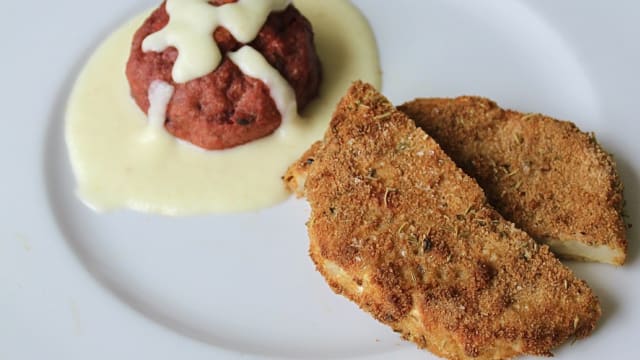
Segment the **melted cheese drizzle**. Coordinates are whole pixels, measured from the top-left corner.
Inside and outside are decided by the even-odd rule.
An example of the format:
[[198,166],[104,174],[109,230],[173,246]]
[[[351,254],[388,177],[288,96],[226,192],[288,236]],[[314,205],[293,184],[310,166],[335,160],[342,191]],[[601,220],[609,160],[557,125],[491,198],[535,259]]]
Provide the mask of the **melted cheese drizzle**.
[[152,82],[149,88],[149,96],[148,94],[150,105],[148,111],[148,122],[149,120],[148,128],[152,131],[165,130],[164,126],[166,119],[166,110],[175,89],[170,84],[157,80]]
[[166,10],[169,15],[169,22],[163,29],[146,37],[143,42],[142,48],[145,52],[152,51],[161,52],[171,46],[178,50],[178,56],[171,74],[176,83],[183,83],[203,76],[213,71],[220,63],[222,56],[212,35],[217,27],[224,27],[241,43],[249,43],[255,38],[272,11],[282,11],[290,4],[291,0],[240,0],[235,3],[226,4],[221,6],[213,6],[206,0],[166,0]]
[[[269,88],[271,96],[282,117],[283,122],[291,121],[297,117],[297,104],[294,90],[283,76],[274,68],[268,62],[261,53],[249,46],[245,46],[234,52],[229,53],[228,56],[232,62],[236,64],[241,71],[246,75],[261,80]],[[282,125],[279,129],[283,129]]]
[[381,76],[375,39],[366,20],[348,0],[294,0],[294,4],[310,21],[314,29],[316,46],[323,68],[323,82],[320,89],[320,96],[309,105],[301,116],[296,115],[293,91],[262,56],[250,47],[244,47],[229,56],[244,72],[266,83],[283,118],[280,128],[273,135],[231,149],[220,151],[205,151],[168,134],[161,125],[166,104],[173,90],[168,84],[154,83],[149,92],[152,108],[148,121],[129,95],[129,86],[123,70],[127,61],[131,38],[148,14],[143,14],[113,33],[94,54],[80,74],[68,102],[65,134],[71,162],[78,185],[77,193],[82,200],[96,210],[103,211],[127,208],[141,211],[172,215],[185,215],[209,213],[223,213],[254,210],[274,205],[290,196],[280,179],[288,167],[314,142],[322,138],[337,103],[353,80],[361,79],[380,87]]

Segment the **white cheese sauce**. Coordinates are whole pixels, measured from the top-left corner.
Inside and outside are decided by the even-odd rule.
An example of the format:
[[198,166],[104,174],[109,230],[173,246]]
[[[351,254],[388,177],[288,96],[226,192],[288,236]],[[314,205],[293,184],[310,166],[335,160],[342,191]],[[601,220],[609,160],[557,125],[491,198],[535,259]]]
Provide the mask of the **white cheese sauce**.
[[[235,52],[228,53],[229,59],[246,75],[261,80],[269,88],[271,96],[282,118],[282,122],[294,120],[297,116],[297,103],[294,91],[287,81],[276,69],[271,66],[261,53],[249,46],[244,46]],[[283,129],[282,125],[279,129]]]
[[168,105],[174,92],[174,87],[164,81],[155,80],[150,85],[148,93],[149,103],[150,105],[147,113],[148,123],[148,127],[150,131],[161,131],[165,130],[164,126],[166,119],[166,113]]
[[173,88],[166,83],[155,82],[149,92],[151,107],[148,120],[132,100],[124,71],[133,34],[148,15],[143,14],[116,31],[96,50],[76,81],[67,106],[65,135],[72,165],[78,184],[77,193],[84,202],[98,211],[126,209],[171,215],[183,215],[248,211],[272,206],[289,197],[281,179],[288,166],[300,156],[313,142],[322,138],[337,103],[352,82],[359,79],[380,86],[381,75],[375,39],[366,19],[348,0],[300,0],[293,3],[310,21],[314,29],[316,46],[323,68],[323,79],[319,96],[298,117],[292,90],[258,52],[249,47],[244,47],[228,56],[245,73],[266,83],[283,118],[280,128],[270,136],[230,149],[218,151],[206,151],[171,136],[160,126]]
[[169,16],[169,22],[163,29],[146,37],[143,42],[142,47],[143,51],[152,51],[161,52],[171,46],[178,50],[178,56],[171,74],[176,83],[183,83],[205,75],[216,69],[222,59],[222,55],[212,36],[216,28],[224,26],[240,43],[249,43],[255,38],[272,11],[282,11],[290,4],[291,0],[242,0],[222,6],[211,6],[207,0],[166,0],[166,10]]

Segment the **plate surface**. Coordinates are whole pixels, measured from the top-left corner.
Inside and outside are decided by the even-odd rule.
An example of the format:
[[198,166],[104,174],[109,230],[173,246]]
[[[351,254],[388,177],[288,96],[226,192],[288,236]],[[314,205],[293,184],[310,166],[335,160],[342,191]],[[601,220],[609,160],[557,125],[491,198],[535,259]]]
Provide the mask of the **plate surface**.
[[[74,80],[89,54],[112,29],[156,2],[116,0],[106,3],[63,0],[41,4],[36,12],[25,2],[14,2],[0,17],[0,30],[9,37],[3,53],[3,107],[7,126],[2,136],[3,175],[0,242],[0,359],[79,359],[148,358],[165,359],[306,358],[419,359],[432,358],[369,317],[344,298],[334,295],[313,267],[307,255],[306,203],[293,199],[271,209],[238,215],[170,218],[123,211],[99,216],[77,200],[63,137],[64,104]],[[399,1],[361,0],[355,1],[371,22],[379,43],[383,73],[383,90],[396,104],[417,97],[474,94],[490,97],[505,107],[572,120],[584,131],[595,131],[600,142],[615,155],[626,189],[628,222],[640,220],[640,166],[636,104],[640,88],[640,49],[637,45],[639,2],[623,1],[610,9],[602,2],[509,1]],[[635,359],[635,344],[626,340],[640,332],[640,265],[637,226],[629,231],[630,249],[628,264],[621,268],[595,264],[567,263],[596,290],[605,312],[597,330],[591,337],[556,350],[557,359]]]

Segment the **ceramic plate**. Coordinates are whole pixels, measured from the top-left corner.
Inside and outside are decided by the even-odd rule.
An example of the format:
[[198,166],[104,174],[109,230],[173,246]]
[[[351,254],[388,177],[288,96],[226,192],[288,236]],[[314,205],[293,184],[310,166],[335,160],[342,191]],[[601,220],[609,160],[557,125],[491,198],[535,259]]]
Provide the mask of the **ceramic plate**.
[[[1,99],[3,104],[1,213],[0,245],[0,359],[215,359],[292,358],[431,359],[431,354],[421,351],[332,291],[315,270],[307,254],[308,242],[305,225],[309,210],[304,201],[291,200],[267,210],[236,215],[172,218],[123,211],[96,215],[76,198],[63,135],[64,107],[74,80],[90,53],[117,26],[157,2],[116,0],[105,2],[62,0],[53,2],[10,2],[0,14],[0,30],[3,34]],[[574,121],[583,131],[595,131],[604,147],[615,155],[626,189],[628,221],[638,222],[640,147],[636,105],[640,94],[639,3],[632,1],[608,2],[586,1],[471,1],[453,0],[400,1],[354,0],[370,21],[379,43],[383,73],[383,92],[397,103],[417,97],[475,94],[492,98],[502,106],[526,112],[539,112]],[[592,337],[556,349],[557,359],[636,359],[634,339],[640,331],[640,265],[637,227],[629,230],[630,250],[628,264],[620,268],[596,264],[567,263],[592,286],[602,302],[603,317]]]

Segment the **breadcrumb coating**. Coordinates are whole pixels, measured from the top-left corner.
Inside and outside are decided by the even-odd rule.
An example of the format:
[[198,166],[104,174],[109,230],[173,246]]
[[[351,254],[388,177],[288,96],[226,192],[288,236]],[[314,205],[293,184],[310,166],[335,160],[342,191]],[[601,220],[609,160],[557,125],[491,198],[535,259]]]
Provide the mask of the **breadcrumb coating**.
[[358,82],[353,85],[340,103],[322,142],[317,143],[292,166],[284,178],[290,188],[306,196],[312,209],[308,225],[311,258],[334,291],[347,297],[407,339],[440,356],[451,359],[505,359],[522,354],[549,355],[552,348],[570,339],[586,337],[594,330],[601,311],[598,300],[589,287],[558,261],[546,245],[539,245],[528,235],[506,220],[489,205],[481,188],[446,155],[436,142],[369,85]]
[[548,244],[555,253],[567,258],[596,261],[620,265],[624,264],[627,248],[626,230],[622,215],[623,205],[622,186],[613,159],[597,142],[593,134],[581,132],[573,123],[558,120],[539,114],[528,114],[502,109],[494,102],[484,98],[464,96],[453,99],[417,99],[398,107],[435,139],[442,148],[466,173],[475,178],[486,193],[490,203],[506,218],[540,242]]

